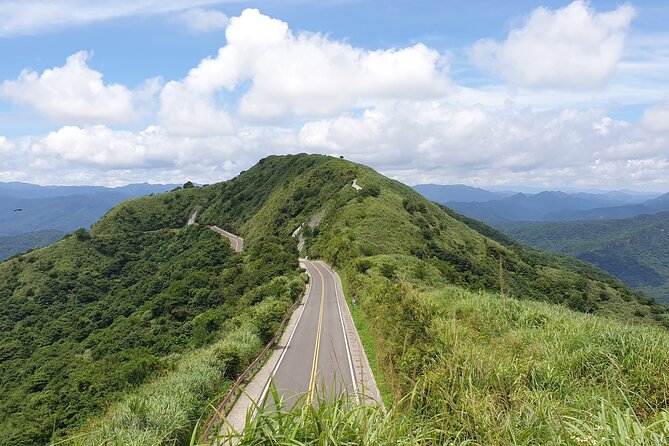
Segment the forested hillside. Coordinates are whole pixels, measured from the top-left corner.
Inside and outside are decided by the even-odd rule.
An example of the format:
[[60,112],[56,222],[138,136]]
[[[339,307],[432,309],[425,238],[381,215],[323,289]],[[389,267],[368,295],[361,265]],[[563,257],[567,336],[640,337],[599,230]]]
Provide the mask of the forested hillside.
[[220,372],[213,381],[203,383],[204,387],[193,389],[191,407],[177,408],[187,416],[171,427],[173,438],[190,435],[190,419],[207,411],[207,403],[218,395],[271,336],[277,324],[302,288],[297,269],[297,258],[293,240],[270,238],[250,243],[248,251],[242,256],[234,254],[227,241],[204,226],[183,227],[190,212],[209,196],[211,191],[190,189],[136,200],[120,206],[93,228],[91,233],[81,230],[50,247],[34,251],[0,265],[0,445],[43,444],[67,434],[103,409],[106,405],[145,382],[177,370],[188,353],[222,339],[244,326],[244,344],[223,346],[217,363],[210,365]]
[[[303,287],[297,271],[298,242],[303,242],[301,255],[325,259],[339,270],[349,295],[359,304],[352,310],[389,404],[414,391],[417,397],[403,407],[406,419],[439,428],[441,443],[510,444],[511,438],[522,433],[525,443],[547,444],[541,439],[565,437],[563,417],[599,407],[602,397],[619,408],[627,399],[644,423],[667,405],[666,386],[669,344],[667,308],[632,290],[603,271],[583,262],[527,248],[489,227],[428,201],[408,187],[349,161],[318,155],[270,156],[236,178],[223,183],[128,201],[110,211],[89,233],[82,231],[54,245],[0,264],[0,291],[2,340],[0,374],[4,444],[31,444],[48,442],[55,425],[56,437],[79,429],[84,443],[176,444],[185,440],[216,395],[253,355]],[[242,235],[248,248],[241,257],[207,227],[211,223]],[[185,228],[188,217],[197,210],[199,224]],[[434,417],[436,411],[448,414],[447,418]],[[362,191],[350,186],[356,178]],[[636,348],[653,339],[646,350]],[[290,237],[302,225],[299,237]]]
[[569,255],[590,262],[617,277],[631,287],[642,291],[669,305],[669,211],[652,215],[644,215],[629,219],[614,220],[544,223],[528,222],[506,225],[503,230],[512,237],[535,248]]
[[[241,226],[234,222],[224,222],[238,227],[242,234],[266,233],[289,235],[301,224],[321,220],[319,225],[305,231],[307,255],[328,259],[336,266],[344,266],[359,258],[380,255],[403,255],[413,257],[426,267],[436,269],[448,282],[474,290],[499,290],[499,262],[501,257],[505,294],[522,299],[540,300],[561,304],[579,311],[616,315],[621,318],[638,317],[652,323],[667,323],[666,308],[654,304],[653,300],[634,292],[608,274],[584,262],[541,252],[523,246],[490,227],[426,200],[407,186],[384,177],[366,167],[331,158],[311,156],[297,159],[289,158],[266,159],[253,170],[253,176],[263,171],[290,171],[305,163],[318,161],[314,166],[285,185],[274,190],[258,213]],[[363,189],[359,192],[350,186],[350,178],[356,178]]]

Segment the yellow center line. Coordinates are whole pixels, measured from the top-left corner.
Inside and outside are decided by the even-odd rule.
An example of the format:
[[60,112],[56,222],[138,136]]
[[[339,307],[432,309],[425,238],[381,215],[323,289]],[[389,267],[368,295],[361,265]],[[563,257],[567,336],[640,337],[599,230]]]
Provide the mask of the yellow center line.
[[321,300],[319,318],[316,337],[316,342],[312,365],[310,381],[307,399],[307,404],[312,404],[314,398],[314,394],[316,383],[318,365],[318,361],[320,350],[320,345],[322,329],[325,297],[325,293],[324,276],[316,265],[312,263],[312,265],[320,275],[321,279]]

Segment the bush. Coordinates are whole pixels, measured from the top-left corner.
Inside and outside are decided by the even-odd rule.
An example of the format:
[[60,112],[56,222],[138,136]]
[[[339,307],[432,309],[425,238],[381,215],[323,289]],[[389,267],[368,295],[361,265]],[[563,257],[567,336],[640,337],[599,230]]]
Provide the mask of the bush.
[[75,237],[77,240],[82,242],[87,241],[91,239],[91,237],[90,233],[85,230],[84,228],[80,228],[74,232]]
[[381,191],[380,187],[376,184],[370,184],[363,187],[360,193],[362,197],[377,197],[380,195]]

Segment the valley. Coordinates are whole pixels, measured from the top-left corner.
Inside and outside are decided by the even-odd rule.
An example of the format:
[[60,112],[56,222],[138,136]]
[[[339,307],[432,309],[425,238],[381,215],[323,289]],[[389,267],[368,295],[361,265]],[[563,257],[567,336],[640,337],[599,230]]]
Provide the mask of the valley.
[[133,184],[122,187],[112,188],[89,186],[41,186],[19,182],[7,183],[0,182],[0,261],[19,253],[50,244],[58,240],[67,233],[83,228],[87,229],[115,205],[126,199],[172,190],[176,185]]

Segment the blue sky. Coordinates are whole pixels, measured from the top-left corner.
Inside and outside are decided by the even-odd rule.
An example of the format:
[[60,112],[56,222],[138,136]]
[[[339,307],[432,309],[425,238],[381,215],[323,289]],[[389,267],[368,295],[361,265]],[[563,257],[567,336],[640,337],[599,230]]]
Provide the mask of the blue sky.
[[101,6],[89,0],[63,0],[55,9],[35,0],[0,2],[0,144],[0,181],[26,181],[55,184],[121,184],[137,181],[217,181],[227,179],[269,154],[303,152],[341,154],[408,183],[465,183],[480,186],[524,185],[545,188],[570,187],[667,191],[669,182],[669,5],[661,1],[476,1],[287,1],[235,2],[196,0],[122,0]]

